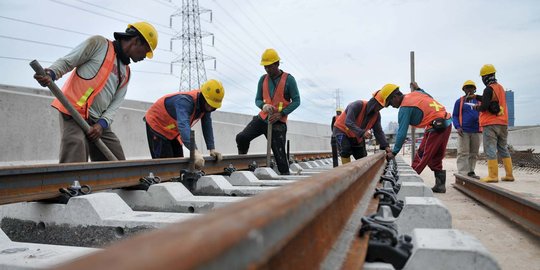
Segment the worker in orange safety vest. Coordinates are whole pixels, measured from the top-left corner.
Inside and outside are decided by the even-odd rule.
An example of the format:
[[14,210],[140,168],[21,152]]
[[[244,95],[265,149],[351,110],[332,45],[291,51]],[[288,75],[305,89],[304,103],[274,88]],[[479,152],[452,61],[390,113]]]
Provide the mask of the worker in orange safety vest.
[[45,69],[46,75],[35,74],[34,77],[42,86],[46,86],[74,69],[62,88],[63,93],[72,105],[90,125],[90,129],[86,135],[67,110],[56,98],[51,105],[60,112],[60,123],[62,132],[59,159],[60,163],[79,162],[88,162],[88,155],[92,161],[106,161],[107,159],[93,142],[100,138],[118,160],[124,160],[125,156],[119,140],[110,127],[116,113],[125,97],[130,76],[129,65],[131,61],[137,62],[148,58],[152,58],[158,42],[158,33],[152,25],[146,22],[137,22],[128,25],[126,32],[114,32],[114,42],[101,36],[93,36],[79,45],[68,54],[54,62],[50,67]]
[[[201,119],[201,125],[207,148],[212,156],[218,160],[222,160],[222,155],[215,150],[214,138],[211,113],[221,107],[225,92],[222,83],[217,80],[211,79],[204,83],[198,90],[194,90],[187,92],[177,92],[163,96],[150,107],[145,116],[147,135],[149,147],[152,158],[160,158],[183,157],[183,145],[190,149],[192,142],[190,136],[191,128]],[[194,144],[195,150],[195,165],[196,169],[202,169],[204,166],[204,160],[200,152]]]

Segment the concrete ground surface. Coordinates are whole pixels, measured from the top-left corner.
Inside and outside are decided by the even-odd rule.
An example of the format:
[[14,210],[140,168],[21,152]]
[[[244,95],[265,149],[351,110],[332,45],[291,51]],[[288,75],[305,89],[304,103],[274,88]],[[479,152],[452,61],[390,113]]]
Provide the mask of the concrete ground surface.
[[[540,270],[540,238],[530,233],[501,215],[452,187],[455,181],[454,173],[457,173],[456,158],[445,158],[442,165],[447,171],[447,179],[446,186],[448,191],[444,194],[435,194],[448,208],[452,216],[453,228],[467,232],[479,239],[495,258],[503,269],[531,269]],[[516,192],[533,194],[540,199],[540,173],[519,169],[514,169],[515,182],[501,182],[494,184]],[[420,174],[425,183],[431,188],[434,184],[434,176],[432,171],[428,167]],[[487,176],[487,165],[479,160],[475,171],[478,176]],[[402,157],[410,164],[411,160],[410,154]],[[504,176],[504,169],[499,167],[499,177]]]

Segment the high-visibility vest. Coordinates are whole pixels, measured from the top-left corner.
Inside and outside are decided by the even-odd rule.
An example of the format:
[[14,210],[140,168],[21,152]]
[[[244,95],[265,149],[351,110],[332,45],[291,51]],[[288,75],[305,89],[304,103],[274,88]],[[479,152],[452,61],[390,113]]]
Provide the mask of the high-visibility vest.
[[[361,128],[365,130],[370,130],[375,124],[380,114],[378,113],[373,115],[373,116],[368,122],[364,128],[362,124],[366,115],[367,107],[367,101],[361,101],[362,107],[361,111],[357,116],[355,120],[356,125]],[[338,116],[333,126],[337,128],[347,135],[347,137],[353,138],[357,135],[351,131],[346,125],[346,120],[347,116],[348,108]],[[364,139],[362,138],[357,137],[360,141]]]
[[177,138],[180,143],[183,144],[181,136],[179,132],[176,119],[167,112],[165,105],[165,100],[170,97],[178,95],[186,95],[190,96],[193,100],[195,106],[191,115],[190,120],[190,126],[194,126],[198,121],[200,119],[205,115],[204,111],[196,117],[196,104],[198,104],[198,97],[201,90],[195,90],[187,92],[179,92],[166,95],[157,100],[148,110],[145,116],[146,122],[152,129],[166,138],[170,140]]
[[479,117],[480,126],[484,127],[490,125],[508,125],[508,115],[505,92],[503,86],[497,83],[494,83],[489,85],[493,90],[492,101],[498,101],[500,108],[500,112],[496,115],[488,111],[484,111],[480,112]]
[[[270,97],[269,84],[269,75],[267,74],[263,80],[262,91],[263,100],[264,104],[271,104],[274,108],[274,112],[280,112],[290,104],[290,100],[286,100],[284,95],[286,82],[289,73],[283,72],[279,82],[275,89],[273,97]],[[258,115],[264,120],[266,119],[268,114],[261,110]],[[285,123],[287,122],[287,117],[286,115],[282,117],[279,120]]]
[[403,107],[415,107],[423,111],[423,117],[420,123],[412,126],[420,128],[430,129],[433,121],[438,118],[450,119],[451,115],[447,113],[445,107],[428,95],[424,93],[418,91],[414,91],[405,95],[400,106]]
[[[460,127],[463,128],[462,120],[463,110],[463,106],[465,101],[465,97],[461,96],[463,97],[460,97],[459,113],[459,117],[458,118]],[[480,125],[479,130],[481,132],[482,132],[482,128]]]
[[[108,46],[106,55],[96,75],[90,79],[81,78],[77,73],[77,68],[73,71],[63,87],[62,90],[65,96],[76,110],[80,113],[83,118],[88,119],[89,117],[89,109],[93,103],[94,99],[102,90],[105,86],[110,75],[113,70],[116,59],[116,55],[113,43],[108,39]],[[70,115],[69,111],[64,107],[58,99],[54,99],[51,105],[63,113]],[[126,80],[117,90],[127,84],[129,80],[129,66],[126,66]],[[122,78],[118,78],[118,80],[122,80]]]

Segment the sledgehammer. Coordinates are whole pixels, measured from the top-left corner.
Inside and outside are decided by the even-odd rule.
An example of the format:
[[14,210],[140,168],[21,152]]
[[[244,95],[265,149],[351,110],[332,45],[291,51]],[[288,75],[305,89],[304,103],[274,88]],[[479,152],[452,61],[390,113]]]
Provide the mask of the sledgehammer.
[[[86,135],[89,131],[90,127],[86,121],[82,117],[75,109],[67,99],[62,92],[55,83],[51,81],[48,87],[55,96],[69,112],[75,121],[81,128]],[[109,161],[116,161],[118,160],[110,150],[103,142],[99,137],[94,143],[98,148],[105,156]],[[33,69],[38,75],[46,75],[44,70],[37,60],[30,61],[30,65]]]

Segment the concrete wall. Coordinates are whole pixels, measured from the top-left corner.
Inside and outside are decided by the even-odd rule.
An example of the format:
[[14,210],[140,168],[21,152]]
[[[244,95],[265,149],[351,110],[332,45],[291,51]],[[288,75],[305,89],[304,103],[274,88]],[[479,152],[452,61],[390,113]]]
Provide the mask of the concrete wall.
[[[0,84],[0,150],[0,165],[12,165],[30,163],[54,163],[58,161],[58,157],[60,138],[59,121],[58,111],[49,106],[53,98],[48,90],[10,86]],[[116,116],[112,128],[120,139],[127,158],[132,159],[150,158],[146,136],[145,126],[142,118],[152,103],[126,100]],[[289,121],[287,139],[290,140],[291,152],[304,151],[330,151],[330,129],[328,125],[317,124],[297,121]],[[225,154],[237,154],[235,137],[254,116],[218,111],[212,114],[214,126],[214,133],[217,150]],[[266,139],[262,136],[253,141],[249,153],[266,153]],[[197,146],[207,153],[199,122],[195,127]]]
[[510,129],[509,132],[508,144],[512,146],[517,150],[526,150],[530,148],[535,149],[535,153],[540,152],[540,126],[534,126],[532,127],[518,127]]

